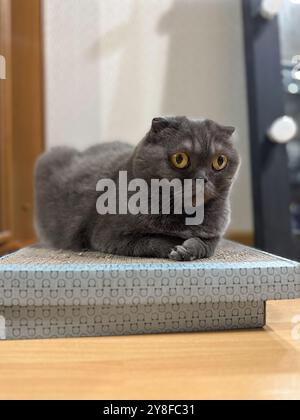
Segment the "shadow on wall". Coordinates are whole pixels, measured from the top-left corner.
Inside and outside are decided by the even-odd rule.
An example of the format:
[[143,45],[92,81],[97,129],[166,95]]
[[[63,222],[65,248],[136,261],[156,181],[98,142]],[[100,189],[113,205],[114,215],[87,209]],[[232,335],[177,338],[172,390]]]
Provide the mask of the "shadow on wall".
[[[129,19],[110,30],[97,41],[90,51],[90,55],[95,58],[102,57],[109,58],[118,53],[120,54],[120,60],[118,66],[118,77],[116,83],[113,87],[113,98],[110,111],[107,113],[109,121],[105,121],[109,133],[115,133],[115,127],[122,127],[126,125],[126,134],[130,137],[130,128],[127,124],[131,120],[133,139],[136,135],[136,129],[135,124],[143,123],[145,119],[144,111],[145,95],[145,89],[143,77],[143,70],[141,60],[141,56],[143,53],[143,40],[138,35],[142,25],[144,15],[143,12],[143,7],[140,1],[134,1]],[[111,76],[107,73],[106,79]]]
[[232,123],[232,117],[240,114],[241,99],[236,88],[240,87],[239,78],[239,72],[243,72],[242,57],[238,56],[241,50],[240,33],[234,27],[240,25],[238,9],[238,1],[234,0],[224,2],[219,0],[199,1],[189,1],[175,0],[171,9],[160,21],[158,27],[159,33],[169,37],[169,58],[166,76],[166,84],[162,109],[164,113],[184,114],[195,116],[205,116],[220,120],[229,119],[223,123]]
[[[118,78],[111,109],[109,127],[122,126],[124,121],[131,121],[133,117],[144,124],[145,116],[164,115],[175,115],[204,116],[216,119],[223,123],[239,125],[246,122],[245,76],[241,27],[241,18],[239,0],[174,0],[171,7],[158,23],[155,29],[161,37],[167,37],[169,42],[166,72],[161,90],[147,73],[153,70],[150,64],[148,70],[141,58],[146,52],[153,53],[151,46],[144,44],[142,35],[143,31],[143,19],[146,8],[138,1],[134,1],[129,20],[116,27],[101,38],[91,51],[94,56],[110,56],[118,51],[122,50],[118,68]],[[159,94],[160,98],[154,111],[152,106],[150,115],[147,105],[152,94]],[[161,60],[160,51],[158,51],[157,60]]]

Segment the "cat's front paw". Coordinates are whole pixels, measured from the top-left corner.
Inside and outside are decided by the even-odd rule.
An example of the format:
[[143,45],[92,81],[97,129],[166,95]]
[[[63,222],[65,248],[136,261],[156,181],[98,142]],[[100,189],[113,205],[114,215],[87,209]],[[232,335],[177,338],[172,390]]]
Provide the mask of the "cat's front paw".
[[183,244],[175,247],[170,253],[169,258],[176,261],[193,261],[197,259],[201,259],[206,258],[209,256],[205,247],[201,240],[192,238],[183,243]]
[[194,255],[192,251],[187,248],[183,245],[179,245],[174,248],[169,255],[169,258],[176,261],[192,261],[197,259],[197,256]]
[[169,257],[171,260],[180,261],[194,261],[197,257],[191,253],[189,249],[188,249],[183,245],[178,245],[172,250],[169,256]]

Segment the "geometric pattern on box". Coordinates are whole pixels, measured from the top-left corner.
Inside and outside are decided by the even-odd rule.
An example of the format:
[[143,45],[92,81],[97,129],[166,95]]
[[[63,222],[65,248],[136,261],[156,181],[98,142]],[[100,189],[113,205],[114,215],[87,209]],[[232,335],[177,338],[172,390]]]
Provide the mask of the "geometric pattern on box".
[[203,331],[264,327],[266,321],[265,304],[267,300],[295,299],[300,298],[300,264],[227,241],[222,241],[214,258],[192,262],[175,262],[167,260],[119,257],[90,252],[78,253],[49,249],[39,246],[27,248],[0,260],[0,339],[28,339],[37,338],[121,335],[151,333]]
[[182,331],[188,332],[248,328],[258,328],[265,325],[265,307],[261,302],[243,303],[236,304],[232,303],[168,305],[154,305],[146,306],[140,305],[132,307],[99,306],[91,307],[80,306],[76,307],[36,307],[32,308],[18,307],[10,307],[0,310],[0,314],[6,321],[6,338],[13,339],[42,338],[122,335],[150,333],[168,333]]

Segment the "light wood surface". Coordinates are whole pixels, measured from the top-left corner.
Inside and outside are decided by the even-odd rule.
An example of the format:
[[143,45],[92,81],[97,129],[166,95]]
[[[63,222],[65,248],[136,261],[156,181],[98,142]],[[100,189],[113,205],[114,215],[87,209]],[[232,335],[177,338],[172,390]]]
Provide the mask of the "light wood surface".
[[2,399],[147,399],[300,399],[300,333],[299,340],[292,339],[292,331],[297,332],[292,320],[295,316],[300,315],[300,301],[271,303],[268,304],[268,326],[264,330],[218,333],[206,333],[85,339],[12,342],[0,342],[0,395]]

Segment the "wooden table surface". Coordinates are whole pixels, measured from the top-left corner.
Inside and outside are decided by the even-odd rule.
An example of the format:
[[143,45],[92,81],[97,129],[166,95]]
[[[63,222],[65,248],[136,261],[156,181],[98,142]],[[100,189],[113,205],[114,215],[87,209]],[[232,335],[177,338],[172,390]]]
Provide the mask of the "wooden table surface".
[[[13,342],[0,342],[0,399],[7,399],[216,399],[300,399],[300,301],[270,303],[268,305],[268,325],[264,330],[218,333],[204,333],[146,336]],[[292,323],[293,318],[298,316],[298,325]]]

